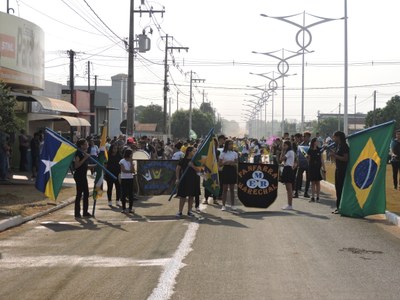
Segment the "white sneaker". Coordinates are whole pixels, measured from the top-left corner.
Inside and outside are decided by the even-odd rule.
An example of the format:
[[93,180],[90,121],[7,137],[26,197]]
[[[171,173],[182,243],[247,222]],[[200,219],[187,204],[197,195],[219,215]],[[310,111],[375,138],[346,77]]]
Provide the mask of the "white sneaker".
[[224,206],[222,206],[221,209],[221,211],[226,211],[226,207]]
[[117,201],[117,206],[122,206],[122,202],[121,201]]
[[236,211],[237,211],[237,207],[233,205],[231,206],[231,210]]
[[196,210],[196,212],[201,212],[200,208],[198,207],[194,210]]
[[291,205],[287,205],[284,207],[282,207],[282,210],[293,210],[293,207]]
[[110,206],[112,206],[112,201],[108,201],[108,206],[112,207]]

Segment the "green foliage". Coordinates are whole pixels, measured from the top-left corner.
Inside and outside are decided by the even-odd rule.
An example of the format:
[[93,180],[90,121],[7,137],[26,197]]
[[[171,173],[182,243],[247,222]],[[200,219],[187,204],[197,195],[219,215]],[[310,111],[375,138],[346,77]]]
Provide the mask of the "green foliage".
[[163,125],[164,115],[163,110],[161,106],[152,104],[150,105],[145,107],[141,107],[138,111],[137,120],[141,123],[156,123],[157,125],[157,130],[161,132],[165,131],[164,130],[164,123]]
[[386,104],[387,105],[383,108],[379,108],[374,111],[371,111],[367,113],[366,122],[366,126],[369,127],[383,123],[393,120],[396,120],[395,127],[397,129],[399,128],[400,124],[400,96],[396,95],[391,98]]
[[[172,135],[177,138],[187,139],[189,134],[189,111],[185,110],[180,110],[175,112],[172,116],[171,131]],[[204,136],[208,133],[210,129],[214,127],[214,123],[211,115],[203,112],[198,109],[193,109],[192,116],[192,128],[196,133],[198,137]]]
[[14,109],[16,103],[16,99],[10,93],[10,89],[6,86],[4,82],[0,81],[0,108],[1,106],[0,113],[0,130],[9,133],[15,132],[19,130],[22,126],[22,122],[16,115]]
[[[333,117],[329,117],[331,118],[324,119],[320,121],[317,132],[318,131],[320,134],[320,135],[324,136],[327,134],[332,135],[336,130],[337,132],[339,123],[338,118]],[[343,120],[340,120],[340,130],[343,130]]]

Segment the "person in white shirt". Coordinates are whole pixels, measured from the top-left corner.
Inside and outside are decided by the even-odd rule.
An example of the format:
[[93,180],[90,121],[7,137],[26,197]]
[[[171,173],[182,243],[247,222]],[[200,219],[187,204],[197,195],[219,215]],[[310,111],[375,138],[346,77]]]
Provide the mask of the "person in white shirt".
[[171,159],[174,160],[179,160],[183,158],[185,154],[181,151],[182,144],[183,143],[179,142],[175,144],[174,151],[175,151],[172,155]]
[[293,210],[292,202],[293,198],[293,194],[294,174],[293,169],[295,165],[295,154],[293,150],[292,151],[292,146],[290,141],[286,140],[283,144],[283,150],[281,155],[280,160],[284,165],[280,181],[286,186],[288,204],[281,209],[286,210]]
[[233,140],[226,140],[225,143],[224,148],[219,157],[219,165],[223,167],[220,174],[220,178],[222,185],[223,189],[222,200],[222,206],[221,210],[226,211],[226,206],[227,192],[229,187],[230,192],[231,208],[232,210],[236,210],[236,207],[234,205],[234,187],[237,182],[237,171],[238,155],[233,149]]
[[[124,151],[123,158],[119,163],[121,167],[121,171],[120,175],[121,181],[121,189],[122,213],[128,212],[130,213],[134,213],[133,204],[134,197],[133,194],[133,190],[134,178],[135,168],[132,157],[133,152],[129,147]],[[129,208],[127,212],[126,208],[126,200],[127,196],[129,201]]]

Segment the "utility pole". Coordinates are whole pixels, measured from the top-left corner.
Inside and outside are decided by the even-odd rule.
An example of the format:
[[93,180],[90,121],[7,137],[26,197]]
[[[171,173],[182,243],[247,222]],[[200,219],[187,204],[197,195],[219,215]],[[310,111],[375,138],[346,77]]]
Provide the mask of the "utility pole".
[[[70,50],[66,52],[68,53],[70,60],[70,100],[71,104],[75,105],[74,96],[74,58],[76,54],[71,48]],[[70,130],[70,141],[73,142],[73,128],[71,125]]]
[[376,125],[376,90],[374,90],[373,97],[373,125]]
[[171,50],[171,52],[174,50],[184,50],[188,51],[189,47],[179,47],[169,46],[169,38],[173,38],[174,37],[169,37],[166,33],[165,40],[165,49],[164,70],[164,118],[163,122],[164,126],[164,134],[167,134],[167,94],[169,90],[168,75],[169,68],[168,63],[168,50]]
[[[94,96],[93,98],[91,94],[90,77],[90,73],[91,75],[90,68],[90,61],[88,61],[87,64],[88,85],[88,90],[90,106],[90,111],[91,113],[95,113],[94,104]],[[91,124],[95,124],[95,126],[92,125],[90,128],[90,132],[93,133],[98,129],[98,125],[96,121],[96,114],[90,116],[90,122]]]
[[[140,16],[144,13],[149,13],[150,18],[154,13],[159,13],[164,14],[166,10],[153,10],[152,8],[149,10],[142,10],[140,7],[138,11],[134,9],[134,0],[130,0],[130,8],[129,13],[130,17],[129,26],[128,54],[128,71],[127,94],[127,136],[133,136],[135,119],[134,98],[134,36],[134,14],[139,12]],[[141,4],[144,4],[144,0],[141,0]]]
[[171,134],[171,101],[172,101],[170,96],[169,101],[169,115],[168,130],[168,135],[170,138]]
[[179,91],[177,91],[177,112],[179,109]]
[[193,76],[193,71],[190,71],[190,97],[189,114],[189,140],[190,138],[190,133],[192,129],[192,95],[192,83],[195,82],[205,82],[205,79],[194,79]]
[[[354,118],[356,121],[356,114],[357,112],[356,107],[356,103],[357,95],[355,95],[354,102]],[[354,129],[356,132],[356,122],[354,122]]]

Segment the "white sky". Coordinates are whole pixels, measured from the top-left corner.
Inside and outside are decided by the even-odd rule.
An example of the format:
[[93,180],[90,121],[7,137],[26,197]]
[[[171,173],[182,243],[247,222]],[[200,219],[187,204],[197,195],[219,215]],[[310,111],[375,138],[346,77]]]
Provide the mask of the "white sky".
[[[286,16],[304,12],[326,18],[342,18],[344,14],[344,0],[267,0],[263,1],[211,0],[161,0],[145,2],[158,10],[165,8],[165,15],[155,14],[152,20],[147,14],[135,14],[135,33],[139,34],[147,26],[153,27],[152,50],[143,54],[135,62],[135,75],[136,87],[135,105],[163,104],[163,65],[165,43],[160,38],[160,34],[174,37],[174,46],[190,47],[189,53],[174,51],[173,56],[180,67],[172,66],[172,56],[169,54],[171,98],[173,102],[172,111],[176,110],[176,97],[179,89],[179,108],[189,109],[189,76],[184,74],[191,71],[197,72],[194,78],[206,79],[205,83],[197,83],[198,89],[194,89],[194,108],[201,104],[203,88],[206,96],[223,118],[239,121],[243,127],[244,99],[253,100],[248,94],[262,94],[246,87],[265,85],[267,80],[249,73],[266,73],[276,71],[278,60],[251,52],[269,52],[284,49],[298,51],[295,39],[298,28],[281,21],[259,16],[265,14],[272,16]],[[92,75],[98,75],[98,85],[111,85],[110,77],[119,73],[127,73],[127,54],[121,41],[102,25],[83,0],[8,0],[16,15],[40,26],[45,32],[45,47],[45,79],[65,84],[69,77],[69,60],[65,51],[72,49],[78,53],[75,65],[77,85],[87,84],[86,66],[89,59],[92,63]],[[384,107],[386,102],[393,96],[400,93],[400,66],[398,14],[400,10],[400,2],[396,0],[348,0],[349,82],[349,98],[348,113],[355,113],[354,100],[356,96],[356,111],[365,113],[373,109],[373,90],[377,91],[377,107]],[[305,80],[305,120],[316,119],[317,113],[337,113],[341,102],[343,113],[344,57],[344,20],[338,20],[311,27],[312,42],[308,49],[315,52],[306,55]],[[128,38],[129,10],[129,0],[85,0],[108,26],[121,38]],[[301,56],[288,60],[290,67],[289,74],[298,74],[285,78],[285,119],[301,119]],[[274,119],[281,121],[282,117],[282,92],[278,89],[275,99]],[[317,19],[306,15],[306,26]],[[0,2],[0,10],[6,12],[6,0]],[[271,119],[271,103],[268,103],[267,119]],[[290,19],[302,24],[302,15]],[[140,0],[135,0],[135,8],[139,8]],[[161,25],[160,30],[153,20]]]

